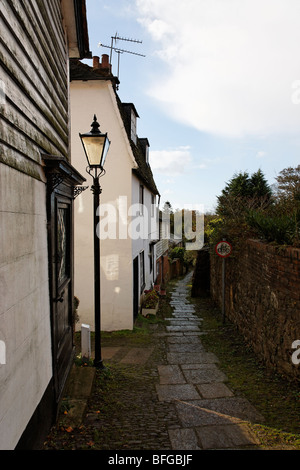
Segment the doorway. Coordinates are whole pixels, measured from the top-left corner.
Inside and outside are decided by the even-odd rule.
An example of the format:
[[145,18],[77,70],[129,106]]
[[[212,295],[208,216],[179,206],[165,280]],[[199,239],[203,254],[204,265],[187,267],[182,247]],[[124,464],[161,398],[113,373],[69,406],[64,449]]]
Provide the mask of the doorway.
[[134,321],[137,317],[139,308],[139,259],[137,256],[133,261],[133,311]]
[[73,203],[76,185],[82,184],[85,179],[62,157],[42,156],[46,166],[45,171],[47,179],[47,216],[48,238],[49,281],[51,323],[52,349],[53,377],[54,389],[56,404],[60,400],[70,369],[73,363],[75,349],[74,344],[74,292],[73,239],[74,235],[73,222]]

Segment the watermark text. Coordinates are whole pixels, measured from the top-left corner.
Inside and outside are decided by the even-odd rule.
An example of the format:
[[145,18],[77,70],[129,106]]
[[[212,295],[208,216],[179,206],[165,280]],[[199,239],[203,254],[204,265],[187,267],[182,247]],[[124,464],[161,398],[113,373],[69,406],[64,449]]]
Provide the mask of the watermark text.
[[6,363],[6,345],[4,341],[2,340],[0,340],[0,365],[5,365]]
[[0,78],[0,106],[5,105],[6,101],[6,100],[5,83]]
[[143,204],[136,203],[128,207],[126,196],[119,196],[118,200],[114,203],[103,203],[98,207],[97,214],[99,221],[96,228],[98,237],[102,240],[108,239],[113,240],[119,239],[120,240],[129,238],[133,240],[143,239],[144,240],[161,240],[172,239],[176,241],[185,239],[186,243],[186,250],[198,250],[202,248],[204,244],[204,210],[203,205],[197,205],[185,204],[183,209],[172,214],[172,220],[169,212],[162,212],[160,218],[157,206],[153,205],[150,208]]
[[295,340],[292,344],[292,349],[296,349],[297,350],[293,352],[292,357],[292,362],[294,365],[298,365],[300,362],[300,340]]

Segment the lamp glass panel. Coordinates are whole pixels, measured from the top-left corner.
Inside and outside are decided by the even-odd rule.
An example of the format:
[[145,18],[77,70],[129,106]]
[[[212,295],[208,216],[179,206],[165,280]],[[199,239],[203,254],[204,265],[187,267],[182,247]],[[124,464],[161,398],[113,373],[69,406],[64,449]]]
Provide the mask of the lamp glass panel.
[[83,135],[82,139],[85,149],[89,165],[92,166],[103,166],[103,162],[101,162],[102,155],[103,151],[103,147],[105,142],[105,135],[102,135],[98,136],[92,136],[84,137]]
[[105,160],[110,146],[110,142],[108,138],[106,136],[105,144],[103,152],[103,158],[102,167],[104,166]]

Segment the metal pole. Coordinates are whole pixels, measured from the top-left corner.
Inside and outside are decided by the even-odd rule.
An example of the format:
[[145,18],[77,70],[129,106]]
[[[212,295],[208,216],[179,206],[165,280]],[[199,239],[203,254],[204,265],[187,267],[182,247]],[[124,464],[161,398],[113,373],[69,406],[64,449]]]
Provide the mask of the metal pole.
[[97,175],[93,178],[93,184],[92,189],[94,196],[94,205],[93,209],[94,213],[94,304],[95,326],[95,353],[94,366],[103,369],[104,367],[101,355],[101,315],[100,292],[100,240],[97,234],[97,227],[99,219],[97,213],[100,201],[101,188],[99,182]]
[[222,261],[222,307],[223,323],[225,323],[225,258],[223,258]]

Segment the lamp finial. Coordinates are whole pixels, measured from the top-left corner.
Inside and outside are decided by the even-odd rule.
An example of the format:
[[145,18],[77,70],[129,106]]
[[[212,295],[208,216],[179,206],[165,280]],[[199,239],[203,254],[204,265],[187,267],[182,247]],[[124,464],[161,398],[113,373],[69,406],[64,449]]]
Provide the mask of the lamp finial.
[[99,122],[98,124],[96,115],[94,115],[94,119],[92,124],[91,125],[92,128],[91,133],[95,134],[96,133],[100,133],[99,126],[100,128]]

